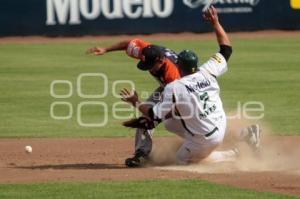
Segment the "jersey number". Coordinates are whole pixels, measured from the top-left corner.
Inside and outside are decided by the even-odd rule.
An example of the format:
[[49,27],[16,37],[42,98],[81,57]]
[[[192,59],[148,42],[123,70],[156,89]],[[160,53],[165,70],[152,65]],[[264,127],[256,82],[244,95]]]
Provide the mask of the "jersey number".
[[204,102],[203,103],[203,109],[206,110],[207,106],[207,102],[209,99],[208,93],[206,92],[199,96],[200,100],[200,101]]

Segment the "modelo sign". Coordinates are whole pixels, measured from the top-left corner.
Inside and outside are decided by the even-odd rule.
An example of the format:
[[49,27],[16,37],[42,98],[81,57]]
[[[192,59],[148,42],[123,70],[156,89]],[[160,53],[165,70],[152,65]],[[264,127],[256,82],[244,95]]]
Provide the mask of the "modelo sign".
[[[47,16],[46,25],[63,25],[67,24],[72,25],[81,24],[81,20],[94,20],[102,16],[107,19],[121,19],[126,17],[130,19],[145,18],[168,18],[174,11],[175,0],[46,0],[46,6]],[[249,6],[247,7],[240,7],[230,11],[233,12],[240,12],[245,11],[250,12],[252,11],[250,7],[256,6],[259,2],[259,0],[192,0],[183,0],[182,3],[190,8],[197,8],[202,6],[205,10],[210,4],[217,5],[224,5],[228,8],[223,9],[219,8],[218,12],[230,12],[228,6],[237,5]],[[181,3],[179,0],[175,3]]]
[[37,35],[62,36],[112,34],[145,34],[165,32],[183,32],[187,31],[196,32],[206,32],[211,31],[211,27],[201,19],[201,11],[213,4],[217,9],[223,24],[228,31],[248,31],[264,29],[300,29],[300,24],[299,20],[300,16],[300,0],[190,0],[22,0],[1,0],[0,13],[0,36],[19,35]]
[[50,25],[81,24],[81,19],[90,20],[94,20],[100,17],[101,15],[107,19],[121,19],[126,17],[130,19],[143,18],[152,18],[156,17],[161,18],[166,18],[170,16],[173,12],[174,8],[174,0],[47,0],[46,4],[47,10],[47,16],[46,25]]

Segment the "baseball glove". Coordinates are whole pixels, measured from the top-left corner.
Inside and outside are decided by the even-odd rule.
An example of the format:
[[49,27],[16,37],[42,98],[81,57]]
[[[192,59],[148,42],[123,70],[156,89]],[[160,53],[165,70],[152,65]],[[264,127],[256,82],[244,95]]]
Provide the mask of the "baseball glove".
[[154,128],[155,126],[153,121],[145,117],[138,117],[140,118],[136,118],[123,122],[123,126],[131,128],[138,128],[145,129],[149,130]]

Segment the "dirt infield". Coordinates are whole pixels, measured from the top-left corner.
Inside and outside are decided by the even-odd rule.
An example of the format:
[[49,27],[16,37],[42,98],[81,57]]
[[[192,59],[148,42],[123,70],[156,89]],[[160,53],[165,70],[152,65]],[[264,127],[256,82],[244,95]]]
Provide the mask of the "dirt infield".
[[[201,165],[185,166],[153,166],[145,168],[135,169],[129,169],[124,167],[123,163],[125,158],[132,153],[133,138],[76,139],[0,139],[0,183],[33,183],[37,182],[70,181],[112,181],[116,180],[120,181],[133,180],[156,179],[204,179],[213,182],[230,185],[238,187],[254,189],[260,191],[269,191],[300,195],[300,167],[296,159],[292,165],[292,155],[289,160],[281,157],[289,157],[291,151],[299,152],[300,137],[295,136],[291,137],[278,137],[272,138],[272,143],[277,143],[280,147],[273,151],[279,157],[273,161],[274,166],[269,168],[247,167],[233,167],[230,163],[217,167],[221,164],[199,166]],[[156,146],[159,146],[177,142],[176,138],[155,138]],[[33,154],[27,154],[24,149],[25,145],[31,145],[33,148]],[[278,164],[279,160],[285,161],[282,165]],[[256,164],[260,164],[257,160]]]

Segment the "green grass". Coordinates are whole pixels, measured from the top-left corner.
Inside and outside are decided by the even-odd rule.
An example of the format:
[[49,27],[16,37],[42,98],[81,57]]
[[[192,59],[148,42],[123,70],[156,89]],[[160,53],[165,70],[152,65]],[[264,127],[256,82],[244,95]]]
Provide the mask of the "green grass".
[[60,198],[70,198],[74,199],[91,198],[139,198],[182,198],[213,199],[217,198],[228,199],[240,198],[247,199],[252,199],[260,198],[265,199],[270,198],[274,199],[287,198],[295,198],[295,197],[279,194],[263,192],[257,192],[248,190],[238,189],[220,185],[216,185],[202,181],[197,180],[167,181],[162,181],[128,182],[125,183],[119,182],[84,183],[68,183],[46,184],[16,185],[0,185],[0,199],[12,198],[15,199],[19,198],[28,199],[42,198],[44,199],[49,198],[53,199]]
[[[136,69],[136,60],[130,59],[122,52],[117,52],[98,57],[88,56],[84,54],[85,49],[93,45],[86,43],[80,44],[0,44],[0,89],[1,93],[0,104],[0,137],[98,137],[133,136],[133,131],[122,128],[118,119],[112,119],[111,106],[120,100],[112,96],[111,88],[114,80],[133,80],[138,91],[146,91],[150,92],[156,88],[158,84],[146,73]],[[264,103],[265,109],[264,122],[269,123],[273,130],[274,134],[300,135],[300,127],[298,121],[300,110],[300,104],[298,103],[300,86],[300,79],[299,56],[300,38],[271,38],[265,39],[233,39],[234,53],[230,61],[230,70],[220,80],[222,98],[227,111],[236,110],[238,100],[243,104],[248,101],[260,101]],[[108,105],[108,123],[105,127],[91,128],[79,126],[76,119],[78,103],[88,100],[78,97],[76,90],[76,77],[82,73],[103,73],[107,75],[109,80],[109,95],[102,99],[96,99],[92,101],[102,101]],[[199,54],[201,62],[205,60],[218,49],[215,41],[158,41],[162,44],[178,51],[187,48],[195,50]],[[72,119],[67,120],[55,120],[50,117],[50,104],[56,101],[72,102],[74,111]],[[67,80],[73,83],[73,96],[67,99],[55,99],[50,96],[50,85],[53,80]],[[82,112],[84,122],[99,122],[103,117],[104,112],[93,107],[88,107]],[[102,85],[93,78],[89,80],[83,79],[83,89],[85,94],[101,93]],[[57,94],[64,94],[68,92],[66,86],[58,85],[55,90]],[[68,114],[68,109],[56,107],[55,114],[61,116]],[[161,126],[157,131],[159,135],[170,135]],[[119,85],[118,89],[123,86]]]
[[[112,96],[111,89],[114,80],[133,80],[136,86],[137,91],[146,91],[150,92],[157,87],[157,83],[146,73],[136,69],[136,60],[130,59],[122,52],[111,53],[101,57],[85,56],[84,50],[93,45],[86,43],[80,44],[0,44],[0,89],[1,93],[0,104],[0,137],[99,137],[132,136],[135,132],[122,128],[118,119],[113,119],[111,107],[120,100]],[[268,123],[272,128],[274,134],[295,135],[300,135],[300,126],[297,122],[300,112],[300,104],[298,103],[300,86],[299,52],[300,46],[300,38],[271,38],[265,39],[233,39],[234,53],[230,61],[230,70],[220,80],[222,98],[227,111],[236,110],[237,102],[258,101],[263,102],[265,107],[265,116],[263,121]],[[141,198],[266,198],[293,198],[284,195],[269,193],[264,193],[222,186],[196,180],[186,180],[184,181],[152,181],[140,182],[62,183],[19,185],[0,185],[0,198]],[[108,123],[105,127],[91,128],[79,126],[76,119],[77,106],[80,102],[89,101],[78,97],[76,89],[76,79],[80,73],[102,73],[107,75],[109,80],[109,91],[108,96],[102,99],[91,99],[97,102],[101,101],[108,105]],[[215,52],[217,47],[214,41],[159,41],[157,42],[178,51],[188,48],[196,51],[199,55],[202,62]],[[73,86],[73,96],[66,99],[54,99],[50,94],[50,85],[53,80],[69,80]],[[56,101],[71,103],[74,110],[72,118],[67,120],[55,120],[50,117],[50,104]],[[92,107],[86,107],[82,112],[83,122],[99,122],[99,118],[103,118],[104,112]],[[95,78],[83,81],[83,89],[85,94],[101,93],[102,85]],[[68,93],[66,85],[56,85],[55,92],[62,95]],[[54,110],[57,116],[63,116],[69,113],[66,107],[58,107]],[[170,135],[161,126],[157,131],[157,135]],[[120,90],[121,85],[116,90]]]

